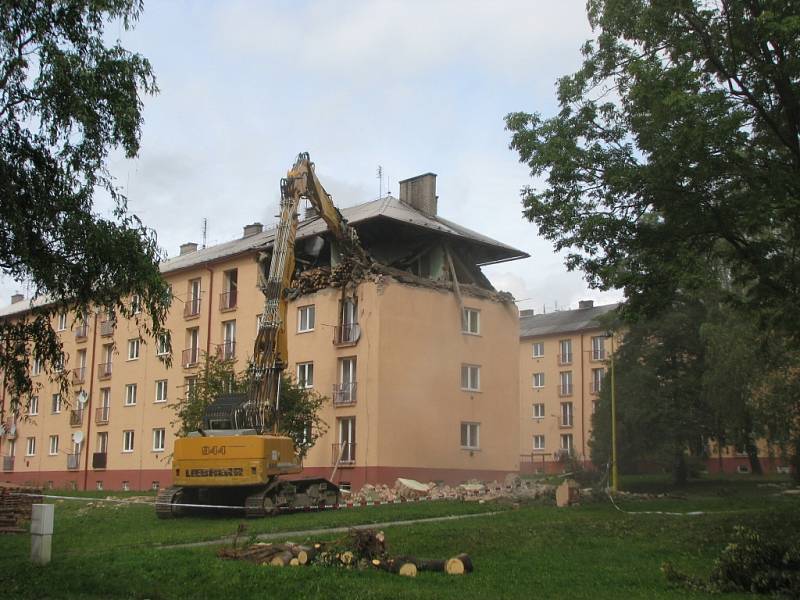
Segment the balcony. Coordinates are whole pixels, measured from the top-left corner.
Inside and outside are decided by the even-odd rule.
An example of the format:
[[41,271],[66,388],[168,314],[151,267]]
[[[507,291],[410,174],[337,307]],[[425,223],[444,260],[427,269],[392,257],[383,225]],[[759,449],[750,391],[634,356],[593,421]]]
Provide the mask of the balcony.
[[334,331],[334,338],[333,343],[337,346],[352,346],[356,344],[360,337],[360,327],[358,323],[351,323],[353,324],[348,324],[337,326]]
[[332,465],[347,466],[354,465],[356,461],[356,444],[353,442],[341,442],[332,444]]
[[80,454],[67,454],[67,470],[75,470],[79,469]]
[[185,303],[184,308],[184,318],[193,318],[199,316],[200,312],[201,302],[201,297],[191,298]]
[[237,306],[237,292],[236,288],[231,290],[220,294],[220,311],[229,311],[235,309]]
[[565,353],[567,352],[558,354],[558,365],[567,365],[572,364],[573,356],[571,352]]
[[84,367],[80,367],[72,370],[72,383],[76,385],[83,384],[85,380],[85,376],[86,368]]
[[70,411],[70,427],[79,427],[82,425],[83,413],[83,409],[76,409]]
[[92,458],[92,469],[106,469],[107,463],[107,452],[94,452]]
[[95,419],[96,425],[101,425],[108,424],[109,420],[110,406],[102,406],[97,408],[96,407]]
[[3,456],[3,472],[10,472],[14,470],[14,462],[15,456]]
[[193,348],[189,348],[182,351],[182,363],[183,368],[191,368],[197,366],[199,361],[200,351],[198,346]]
[[216,351],[217,353],[217,358],[221,360],[231,360],[235,359],[235,355],[236,341],[227,341],[217,345]]
[[332,401],[334,406],[347,406],[354,405],[356,401],[357,382],[351,382],[349,383],[333,384],[333,397]]
[[103,363],[98,363],[98,380],[106,380],[111,378],[112,372],[112,368],[113,362],[107,362]]
[[84,323],[75,329],[75,342],[85,342],[88,337],[88,325]]
[[103,337],[108,337],[113,335],[114,331],[115,324],[113,320],[105,320],[100,322],[100,335]]
[[573,384],[562,384],[558,386],[558,393],[560,397],[565,397],[573,395]]

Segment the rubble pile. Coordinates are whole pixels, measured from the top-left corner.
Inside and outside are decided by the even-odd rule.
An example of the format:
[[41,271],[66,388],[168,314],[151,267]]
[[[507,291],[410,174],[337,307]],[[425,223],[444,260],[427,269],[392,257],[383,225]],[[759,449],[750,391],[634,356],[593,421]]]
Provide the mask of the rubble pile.
[[424,499],[435,500],[486,501],[500,499],[534,499],[555,496],[555,486],[524,480],[513,474],[502,483],[495,481],[488,483],[472,480],[462,484],[452,486],[433,482],[425,483],[409,479],[398,478],[393,486],[365,484],[360,491],[352,495],[347,499],[355,504],[367,502],[393,502]]
[[26,521],[31,520],[32,504],[42,502],[41,489],[0,482],[0,533],[20,533],[26,531],[20,526]]

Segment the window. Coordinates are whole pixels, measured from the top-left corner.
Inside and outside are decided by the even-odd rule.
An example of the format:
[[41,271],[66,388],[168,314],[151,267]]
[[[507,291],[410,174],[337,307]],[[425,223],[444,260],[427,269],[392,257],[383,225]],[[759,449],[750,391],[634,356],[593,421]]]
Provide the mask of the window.
[[140,338],[137,338],[128,340],[128,360],[135,360],[139,358],[140,342]]
[[350,405],[356,403],[357,381],[357,361],[356,357],[339,358],[339,383],[334,386],[333,395],[333,403],[335,406],[340,405]]
[[596,336],[591,338],[592,352],[592,360],[605,360],[605,346],[604,348],[605,336]]
[[238,274],[238,269],[233,269],[224,272],[223,291],[220,301],[221,302],[220,306],[221,310],[229,310],[235,308],[237,304]]
[[131,299],[130,307],[132,314],[136,315],[141,312],[141,300],[139,295],[134,294]]
[[55,372],[59,372],[63,371],[64,365],[64,356],[62,353],[56,360],[53,364],[53,369]]
[[38,415],[39,409],[39,403],[38,396],[31,396],[29,403],[28,412],[29,416],[34,416]]
[[338,428],[339,453],[338,460],[339,463],[354,463],[356,458],[355,451],[355,417],[337,418]]
[[595,400],[593,401],[592,402],[592,414],[594,414],[597,412],[599,404],[599,401]]
[[544,356],[544,342],[534,342],[532,345],[532,356],[535,358],[539,358]]
[[475,365],[461,365],[461,389],[468,391],[479,391],[480,387],[480,367]]
[[222,322],[223,332],[223,344],[221,348],[221,358],[224,360],[232,360],[235,356],[236,324],[235,320]]
[[100,392],[101,404],[102,407],[106,408],[110,407],[111,393],[111,388],[101,388]]
[[568,364],[572,362],[572,339],[559,340],[559,364]]
[[169,353],[169,337],[167,333],[161,333],[158,338],[156,350],[157,355],[160,356],[165,355]]
[[298,307],[298,332],[306,332],[314,330],[315,324],[315,306],[313,305]]
[[95,486],[96,484],[96,490],[98,491],[102,491],[104,490],[103,481],[101,480],[97,480]]
[[469,308],[464,308],[462,315],[462,332],[467,334],[478,335],[480,334],[480,310]]
[[537,419],[543,419],[545,416],[545,405],[542,403],[536,403],[532,405],[533,407],[533,411],[532,418]]
[[28,437],[26,440],[26,456],[34,456],[36,453],[36,437]]
[[108,447],[108,432],[99,432],[97,435],[97,443],[96,447],[97,453],[103,454],[107,453]]
[[357,342],[360,337],[360,329],[358,322],[357,297],[348,297],[340,302],[339,313],[339,323],[335,335],[334,343],[339,344],[353,344]]
[[124,406],[132,406],[136,404],[137,388],[137,384],[126,384]]
[[201,278],[197,278],[189,281],[188,286],[187,302],[184,308],[186,316],[194,316],[200,314],[201,290]]
[[164,450],[165,446],[165,428],[154,428],[153,431],[153,451],[159,452]]
[[42,369],[42,360],[38,357],[34,359],[32,369],[32,376],[36,376],[40,374]]
[[468,449],[479,449],[479,423],[471,423],[461,422],[461,447]]
[[122,483],[122,490],[125,491],[130,491],[130,484],[129,480],[124,480]]
[[311,388],[314,384],[314,367],[313,362],[297,363],[297,381],[299,386],[305,388]]
[[561,450],[572,453],[573,448],[573,434],[563,434],[560,436],[561,446]]
[[57,455],[59,447],[59,435],[49,435],[49,455]]
[[129,453],[134,451],[134,430],[123,430],[123,452]]
[[67,326],[67,317],[66,313],[60,313],[58,316],[58,325],[57,329],[58,331],[62,331],[66,330]]
[[571,427],[573,424],[573,402],[561,402],[561,427]]
[[189,377],[185,379],[185,387],[187,399],[193,396],[195,392],[196,388],[197,378],[195,377]]
[[545,448],[545,435],[533,435],[533,445],[532,447],[534,451],[543,451]]
[[567,396],[572,395],[573,391],[572,378],[572,371],[564,371],[559,374],[560,381],[559,388],[559,394],[562,396]]
[[604,369],[600,368],[592,369],[591,393],[599,393],[602,388],[602,384],[604,376]]
[[77,352],[77,368],[81,370],[81,378],[83,375],[83,371],[86,367],[87,363],[87,349],[82,349]]
[[190,367],[195,365],[200,361],[199,329],[198,326],[193,328],[187,328],[185,333],[186,349],[183,351],[182,362],[183,367]]
[[533,388],[543,388],[545,384],[545,375],[543,372],[533,373]]
[[162,380],[156,380],[156,385],[155,402],[167,402],[167,390],[168,382],[167,378]]
[[62,403],[60,394],[57,393],[52,395],[51,402],[51,414],[59,414],[61,411]]

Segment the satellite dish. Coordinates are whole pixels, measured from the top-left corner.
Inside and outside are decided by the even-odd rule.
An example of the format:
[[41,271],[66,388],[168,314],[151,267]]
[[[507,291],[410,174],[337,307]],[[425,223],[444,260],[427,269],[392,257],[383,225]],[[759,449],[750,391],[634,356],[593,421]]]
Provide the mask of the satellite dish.
[[85,390],[81,390],[81,391],[78,395],[77,400],[80,405],[85,405],[88,399],[88,395]]
[[84,437],[84,435],[82,431],[77,431],[72,434],[72,439],[75,444],[79,444],[83,441]]

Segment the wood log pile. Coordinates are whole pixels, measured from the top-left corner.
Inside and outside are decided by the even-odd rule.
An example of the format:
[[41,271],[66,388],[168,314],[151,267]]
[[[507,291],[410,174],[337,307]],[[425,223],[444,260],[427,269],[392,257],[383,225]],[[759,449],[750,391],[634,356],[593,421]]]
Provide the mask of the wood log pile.
[[353,569],[377,569],[404,576],[415,577],[419,572],[428,571],[442,572],[453,575],[462,575],[473,571],[473,562],[467,554],[460,554],[447,560],[430,560],[409,556],[392,556],[388,553],[384,532],[368,529],[351,529],[344,538],[329,542],[320,542],[305,545],[290,542],[280,543],[256,543],[243,548],[237,548],[235,540],[233,547],[220,549],[218,553],[219,557],[225,559],[243,560],[264,566],[289,567],[308,566],[312,565]]
[[0,483],[0,533],[22,533],[26,530],[21,526],[31,519],[32,504],[42,502],[41,489],[13,484],[5,483]]

